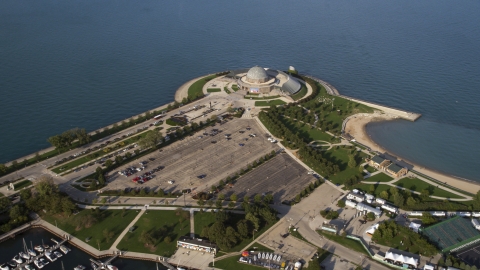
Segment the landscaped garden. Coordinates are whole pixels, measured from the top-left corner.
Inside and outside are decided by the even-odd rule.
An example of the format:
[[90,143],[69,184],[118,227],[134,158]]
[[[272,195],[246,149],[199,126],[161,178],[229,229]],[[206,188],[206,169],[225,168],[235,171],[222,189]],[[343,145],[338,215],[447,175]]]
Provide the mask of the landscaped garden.
[[188,235],[190,231],[189,212],[180,209],[175,211],[161,210],[149,211],[145,212],[135,224],[135,230],[126,234],[117,247],[120,250],[136,252],[157,254],[163,256],[169,256],[173,255],[176,249],[176,242],[180,236]]
[[32,181],[28,180],[24,180],[19,182],[18,182],[14,184],[14,190],[19,190],[25,187],[32,185]]
[[219,88],[207,88],[207,92],[209,93],[216,92],[221,92],[221,89]]
[[42,218],[51,224],[59,228],[85,242],[95,248],[102,250],[109,249],[116,239],[135,217],[138,213],[133,210],[109,210],[85,209],[76,214],[67,217],[63,215],[57,215],[41,214]]
[[373,173],[377,171],[377,169],[371,166],[369,166],[368,164],[363,167],[370,173]]
[[[393,178],[389,176],[382,172],[381,172],[377,174],[365,179],[364,181],[373,182],[388,182],[393,180]],[[373,167],[368,167],[371,168]]]

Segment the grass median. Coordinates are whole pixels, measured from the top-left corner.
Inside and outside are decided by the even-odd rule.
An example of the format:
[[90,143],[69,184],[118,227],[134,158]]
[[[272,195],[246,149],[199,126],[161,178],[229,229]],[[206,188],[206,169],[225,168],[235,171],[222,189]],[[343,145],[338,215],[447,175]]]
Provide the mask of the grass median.
[[32,185],[32,181],[28,180],[24,180],[19,182],[15,184],[14,185],[14,190],[19,190],[25,187]]
[[362,253],[368,256],[370,256],[365,249],[362,244],[358,241],[345,237],[339,235],[335,235],[332,233],[325,232],[321,231],[317,231],[317,233],[328,239],[344,246],[355,251]]
[[270,101],[257,101],[255,102],[255,106],[270,106],[274,105],[274,106],[286,104],[287,103],[281,100],[272,100]]

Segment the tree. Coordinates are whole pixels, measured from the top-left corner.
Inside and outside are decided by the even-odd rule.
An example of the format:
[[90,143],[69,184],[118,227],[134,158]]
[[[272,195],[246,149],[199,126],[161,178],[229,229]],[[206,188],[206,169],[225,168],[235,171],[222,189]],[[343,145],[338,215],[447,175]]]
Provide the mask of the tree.
[[44,198],[50,196],[58,191],[58,187],[54,184],[53,179],[50,175],[41,175],[37,180],[35,184],[35,189],[38,193],[39,197]]
[[200,206],[204,206],[205,205],[205,201],[203,199],[199,199],[197,202],[198,205]]
[[218,117],[216,116],[218,115],[215,114],[211,115],[210,120],[212,121],[216,121]]
[[424,226],[432,224],[436,222],[436,220],[430,213],[425,211],[426,212],[423,212],[421,220],[422,220],[422,223]]
[[400,194],[398,193],[394,195],[394,199],[393,200],[395,205],[396,205],[401,208],[404,204],[404,197]]
[[420,191],[421,195],[420,195],[422,199],[425,199],[429,197],[430,193],[427,189],[424,189]]
[[369,189],[370,193],[374,194],[375,190],[375,185],[371,185]]
[[207,203],[208,206],[211,207],[213,206],[214,202],[213,200],[208,200]]
[[384,190],[385,191],[380,192],[380,197],[383,199],[387,200],[389,196],[388,192]]
[[412,197],[408,197],[406,202],[407,206],[412,207],[417,203],[415,199]]
[[241,219],[237,224],[237,231],[240,236],[242,239],[246,239],[248,236],[250,230],[249,225],[249,221],[245,219]]
[[218,199],[220,200],[224,200],[225,198],[225,194],[222,193],[218,195]]
[[12,204],[10,200],[9,201],[8,197],[1,197],[0,200],[0,212],[6,211],[11,205]]
[[163,138],[163,137],[160,132],[156,131],[149,131],[144,138],[143,138],[138,142],[139,146],[143,149],[146,149],[151,147],[155,148],[162,142]]
[[359,168],[359,172],[362,173],[364,169],[364,166],[360,165]]
[[140,235],[139,240],[139,241],[143,243],[147,246],[153,246],[155,243],[156,242],[152,232],[150,232],[143,230]]
[[237,199],[238,199],[236,194],[232,194],[230,197],[230,200],[233,201],[237,201]]
[[337,202],[337,206],[343,208],[345,207],[345,201],[344,200],[340,200]]
[[254,197],[254,201],[257,203],[261,203],[262,199],[262,195],[260,194],[256,194]]
[[110,241],[113,237],[114,236],[114,232],[107,229],[106,228],[103,232],[103,236],[105,237],[107,243],[110,243]]
[[250,201],[250,197],[247,195],[245,195],[243,199],[243,202],[248,203]]
[[374,220],[375,218],[375,217],[374,213],[370,212],[368,213],[367,214],[367,219],[370,220]]
[[228,208],[232,209],[233,208],[235,207],[235,203],[232,201],[231,200],[228,204]]
[[113,161],[111,159],[107,159],[105,162],[105,166],[108,168],[109,168],[113,165]]
[[4,164],[0,164],[0,173],[3,174],[7,172],[7,168]]
[[222,208],[222,201],[221,200],[218,200],[215,202],[216,208]]
[[272,203],[274,198],[272,194],[270,193],[269,193],[265,195],[264,200],[265,203],[268,204]]
[[260,226],[260,219],[252,213],[250,212],[246,214],[245,219],[251,222],[252,222],[253,225],[256,230],[258,230]]
[[164,242],[167,244],[171,243],[171,237],[170,236],[166,236],[164,239]]

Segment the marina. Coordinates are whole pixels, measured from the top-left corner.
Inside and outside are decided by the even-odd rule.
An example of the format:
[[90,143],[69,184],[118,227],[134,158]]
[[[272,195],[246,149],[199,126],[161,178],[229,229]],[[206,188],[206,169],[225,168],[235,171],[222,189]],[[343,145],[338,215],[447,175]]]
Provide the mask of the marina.
[[[5,266],[0,270],[7,270],[6,266],[9,266],[8,270],[19,269],[40,269],[44,270],[55,269],[70,270],[74,269],[81,270],[94,269],[91,265],[91,260],[95,260],[103,264],[107,267],[107,263],[117,268],[103,268],[111,270],[116,269],[128,270],[147,269],[157,269],[156,263],[151,261],[137,260],[112,256],[104,257],[101,259],[94,259],[90,254],[86,253],[80,249],[73,246],[69,242],[58,241],[58,237],[43,229],[39,228],[32,228],[12,238],[6,240],[0,244],[0,266]],[[41,268],[37,267],[32,259],[30,263],[27,264],[25,259],[22,258],[23,262],[23,268],[13,268],[8,265],[12,258],[24,250],[24,239],[29,249],[36,254],[32,258],[42,259],[46,264]],[[43,244],[50,245],[50,249],[53,255],[55,255],[55,251],[62,254],[62,257],[56,257],[56,261],[51,262],[45,256],[40,254],[35,248],[43,248]],[[160,270],[166,269],[163,265],[158,264]],[[102,269],[97,264],[97,269]]]

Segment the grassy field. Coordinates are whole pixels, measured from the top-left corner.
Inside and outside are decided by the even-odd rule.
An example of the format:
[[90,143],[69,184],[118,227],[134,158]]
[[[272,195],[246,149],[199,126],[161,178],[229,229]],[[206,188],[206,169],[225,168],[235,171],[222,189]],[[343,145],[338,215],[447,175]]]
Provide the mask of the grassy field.
[[307,87],[303,84],[302,85],[302,86],[299,92],[298,92],[291,96],[295,101],[296,101],[302,98],[306,95],[308,91]]
[[188,92],[188,98],[192,100],[199,96],[199,95],[203,95],[203,88],[206,83],[210,80],[216,77],[216,75],[210,75],[195,82],[189,87]]
[[368,172],[373,173],[377,171],[377,169],[371,166],[367,165],[364,166],[364,167]]
[[355,240],[340,236],[341,235],[335,235],[332,233],[317,231],[319,234],[330,240],[338,243],[344,246],[353,250],[364,254],[368,256],[370,255],[367,252],[364,248],[362,244]]
[[225,85],[224,90],[227,94],[230,94],[231,93],[229,89],[228,89]]
[[[99,241],[100,249],[103,250],[109,249],[115,240],[134,218],[138,213],[132,210],[126,210],[125,214],[122,218],[122,210],[98,210],[99,214],[94,214],[92,210],[88,209],[85,210],[81,210],[78,214],[67,217],[56,215],[52,215],[42,214],[42,218],[53,225],[57,225],[61,229],[83,241],[87,238],[91,237],[90,241],[87,243],[93,247],[98,249],[98,245],[97,241]],[[80,220],[84,219],[90,215],[94,216],[98,220],[90,228],[77,228]],[[104,229],[113,232],[113,236],[108,242],[104,234]]]
[[221,89],[219,88],[208,88],[207,91],[208,93],[217,92],[221,92]]
[[372,186],[376,189],[375,190],[372,195],[379,196],[379,194],[383,191],[387,191],[389,190],[391,186],[383,184],[366,184],[363,183],[355,185],[354,186],[353,188],[356,188],[368,193],[371,194],[370,189]]
[[284,101],[280,100],[273,100],[271,101],[257,101],[255,102],[255,106],[263,106],[280,105],[287,104]]
[[251,96],[245,95],[244,97],[245,99],[260,100],[264,100],[275,99],[281,97],[278,95],[274,96],[270,96],[260,97],[252,95]]
[[[333,183],[338,184],[342,184],[347,179],[348,179],[360,172],[357,166],[352,168],[348,166],[349,158],[348,149],[341,148],[337,149],[333,148],[323,153],[326,158],[339,166],[340,170],[337,174],[330,177],[329,178]],[[366,154],[362,152],[357,155],[360,157],[357,161],[357,164],[361,162],[361,158],[362,160]]]
[[298,124],[298,122],[294,122],[289,118],[284,117],[283,116],[282,121],[286,126],[286,127],[294,132],[299,132],[299,135],[307,141],[313,141],[320,140],[329,142],[334,138],[330,135],[316,128],[310,128],[310,126],[306,124],[302,126],[302,125]]
[[15,184],[14,185],[14,190],[19,190],[25,187],[32,185],[32,181],[28,180],[24,180],[19,182]]
[[[165,256],[172,256],[176,249],[176,242],[180,236],[188,235],[190,231],[190,225],[189,218],[184,219],[174,211],[164,210],[166,211],[149,211],[142,215],[135,225],[137,228],[134,232],[126,234],[117,247],[121,250],[145,253],[150,253]],[[143,231],[152,232],[155,236],[156,241],[154,247],[147,247],[139,240],[140,236]],[[168,236],[172,239],[169,243],[168,243],[163,240]]]
[[398,186],[404,187],[414,191],[420,192],[423,190],[429,190],[430,194],[430,195],[449,198],[462,198],[462,197],[437,187],[429,184],[417,178],[404,178],[394,183]]
[[[373,182],[388,182],[392,180],[393,180],[393,178],[389,176],[384,173],[379,173],[375,175],[364,180],[364,181]],[[368,167],[371,168],[373,167]]]
[[238,92],[238,85],[234,84],[230,87],[236,92],[237,90]]
[[[59,165],[60,166],[51,170],[58,174],[69,170],[76,167],[97,159],[103,156],[105,156],[119,149],[134,143],[138,141],[141,138],[145,137],[149,131],[144,132],[139,134],[131,137],[127,139],[116,143],[112,143],[102,149],[92,153],[85,155],[65,164]],[[114,147],[120,143],[120,148]],[[110,151],[104,151],[104,149],[110,149]]]
[[198,212],[194,212],[194,233],[198,236],[200,236],[202,230],[205,226],[209,226],[213,224],[215,221],[215,214],[211,212],[202,212],[204,213]]

